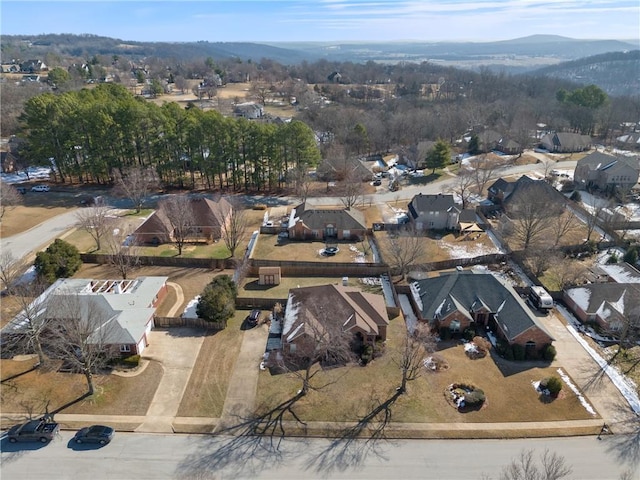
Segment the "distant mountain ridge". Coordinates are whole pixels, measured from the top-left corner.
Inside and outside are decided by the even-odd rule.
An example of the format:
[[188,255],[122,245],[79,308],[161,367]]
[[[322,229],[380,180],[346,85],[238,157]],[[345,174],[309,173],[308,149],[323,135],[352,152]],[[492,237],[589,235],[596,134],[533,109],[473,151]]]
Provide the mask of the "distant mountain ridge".
[[536,35],[503,41],[489,42],[360,42],[339,43],[333,42],[269,42],[265,43],[243,42],[145,42],[127,41],[94,35],[45,34],[33,35],[1,36],[3,55],[8,46],[19,44],[22,51],[30,51],[34,56],[52,49],[62,54],[81,56],[85,54],[152,56],[163,58],[172,57],[190,59],[200,57],[236,58],[257,61],[265,57],[284,64],[292,64],[324,58],[330,61],[350,61],[357,62],[376,61],[389,63],[401,61],[472,61],[477,65],[492,63],[506,56],[536,58],[548,58],[546,65],[609,52],[637,49],[639,45],[617,40],[582,40],[552,35]]
[[584,85],[595,84],[611,95],[637,95],[640,91],[640,49],[624,52],[613,52],[591,56],[538,69],[531,74],[542,75],[567,80]]

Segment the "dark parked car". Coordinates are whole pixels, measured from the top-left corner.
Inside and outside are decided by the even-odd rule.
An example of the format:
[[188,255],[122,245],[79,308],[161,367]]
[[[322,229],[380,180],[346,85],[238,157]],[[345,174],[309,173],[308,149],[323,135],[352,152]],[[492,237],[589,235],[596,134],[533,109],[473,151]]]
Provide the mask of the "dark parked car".
[[260,317],[261,311],[257,309],[253,309],[247,318],[247,323],[252,326],[256,326],[258,323]]
[[26,187],[16,187],[16,189],[19,193],[24,195],[25,193],[26,195],[27,191]]
[[79,444],[84,443],[96,443],[104,445],[110,442],[114,435],[114,429],[110,427],[101,425],[95,425],[83,428],[77,432],[74,438],[74,441]]

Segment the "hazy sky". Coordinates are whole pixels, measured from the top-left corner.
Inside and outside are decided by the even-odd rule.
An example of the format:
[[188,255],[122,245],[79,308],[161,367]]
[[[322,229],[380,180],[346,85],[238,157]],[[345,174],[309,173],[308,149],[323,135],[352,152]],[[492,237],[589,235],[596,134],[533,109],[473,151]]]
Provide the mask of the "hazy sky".
[[553,34],[585,39],[619,39],[640,41],[640,0],[335,0],[281,0],[119,1],[56,1],[2,0],[0,6],[2,34],[86,33],[137,41],[231,41],[264,42],[295,41],[385,41],[404,40],[427,41],[485,41],[509,39],[535,34]]

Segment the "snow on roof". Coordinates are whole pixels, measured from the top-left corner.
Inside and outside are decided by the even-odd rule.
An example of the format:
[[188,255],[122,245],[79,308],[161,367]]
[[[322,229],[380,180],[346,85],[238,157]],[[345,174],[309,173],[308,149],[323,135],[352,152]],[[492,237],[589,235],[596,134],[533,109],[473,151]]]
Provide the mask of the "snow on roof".
[[586,310],[588,307],[591,294],[591,291],[585,288],[572,288],[567,290],[567,294],[581,309]]
[[414,282],[410,284],[410,290],[415,303],[419,310],[419,311],[423,311],[424,310],[423,301],[422,303],[419,287],[420,286],[416,283],[418,282]]

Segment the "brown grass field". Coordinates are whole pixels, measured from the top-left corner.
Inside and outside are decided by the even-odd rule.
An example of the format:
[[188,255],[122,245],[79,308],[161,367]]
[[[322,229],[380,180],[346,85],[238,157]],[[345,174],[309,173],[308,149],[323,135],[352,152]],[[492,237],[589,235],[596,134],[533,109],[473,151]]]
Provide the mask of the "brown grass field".
[[[442,422],[467,423],[545,421],[554,421],[593,418],[581,405],[578,399],[566,386],[559,398],[551,402],[543,401],[531,383],[551,375],[557,375],[556,369],[540,365],[532,367],[517,363],[500,361],[501,367],[489,356],[482,359],[472,360],[466,356],[460,343],[449,342],[442,345],[439,352],[449,363],[449,370],[440,372],[429,372],[425,370],[421,377],[409,384],[408,393],[400,397],[393,406],[393,422],[437,423]],[[362,417],[378,404],[392,397],[400,381],[400,373],[394,358],[398,353],[405,322],[399,317],[391,321],[386,353],[365,367],[358,366],[338,368],[321,372],[317,384],[329,384],[326,388],[312,392],[297,403],[295,411],[304,421],[328,421],[353,422]],[[266,371],[260,373],[257,402],[261,409],[266,410],[293,396],[300,387],[300,380],[292,374],[272,375]],[[485,406],[479,410],[461,414],[445,399],[445,389],[453,382],[469,382],[484,390],[487,398]]]

